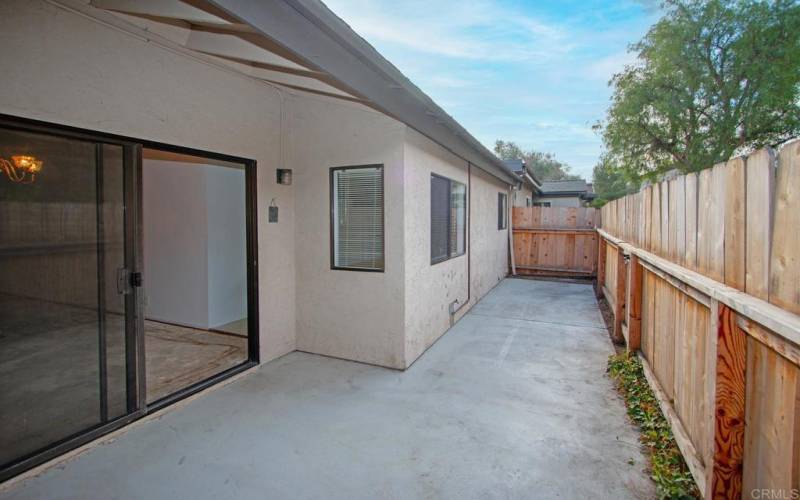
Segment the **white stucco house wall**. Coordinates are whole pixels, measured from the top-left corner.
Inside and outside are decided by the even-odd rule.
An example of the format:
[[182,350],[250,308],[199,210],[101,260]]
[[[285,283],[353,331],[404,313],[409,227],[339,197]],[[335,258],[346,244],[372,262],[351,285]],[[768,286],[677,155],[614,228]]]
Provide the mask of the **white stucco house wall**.
[[[0,96],[1,126],[53,127],[54,133],[78,131],[137,142],[150,141],[254,161],[254,234],[252,266],[257,286],[257,354],[252,359],[262,364],[296,350],[400,369],[407,368],[477,301],[507,275],[509,246],[508,225],[497,224],[499,206],[521,205],[513,190],[519,178],[322,4],[313,0],[152,2],[117,0],[11,0],[0,3],[0,65],[5,68]],[[331,264],[331,168],[365,165],[381,165],[383,174],[383,267],[378,273],[335,269]],[[432,185],[434,177],[446,178],[465,191],[463,252],[432,264]],[[292,169],[291,185],[277,183],[276,169]],[[279,208],[278,222],[269,222],[269,206]]]

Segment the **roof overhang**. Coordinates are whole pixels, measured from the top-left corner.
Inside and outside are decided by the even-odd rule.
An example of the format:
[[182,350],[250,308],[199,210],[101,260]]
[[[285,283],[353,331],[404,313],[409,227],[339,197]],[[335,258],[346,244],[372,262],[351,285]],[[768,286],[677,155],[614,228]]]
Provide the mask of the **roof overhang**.
[[336,82],[336,87],[388,115],[404,123],[456,155],[509,184],[519,184],[519,178],[504,165],[502,161],[484,146],[320,1],[315,0],[209,0],[210,4],[221,11],[237,25],[244,25],[273,45],[293,55],[293,59],[311,70],[325,74]]

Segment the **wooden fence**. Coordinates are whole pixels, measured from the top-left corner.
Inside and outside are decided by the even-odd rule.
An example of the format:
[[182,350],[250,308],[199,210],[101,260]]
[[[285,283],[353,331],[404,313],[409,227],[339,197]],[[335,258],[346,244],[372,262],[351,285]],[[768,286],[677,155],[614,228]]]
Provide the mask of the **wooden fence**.
[[800,142],[791,142],[776,153],[765,149],[698,173],[671,178],[603,206],[599,246],[598,292],[606,296],[615,313],[615,334],[624,339],[630,350],[639,350],[647,376],[674,431],[678,443],[705,498],[767,498],[761,489],[768,489],[773,498],[796,498],[800,488],[800,267]]
[[512,219],[514,242],[514,254],[516,269],[519,274],[576,277],[590,277],[595,275],[597,264],[597,243],[596,222],[599,212],[593,208],[539,207],[514,207]]

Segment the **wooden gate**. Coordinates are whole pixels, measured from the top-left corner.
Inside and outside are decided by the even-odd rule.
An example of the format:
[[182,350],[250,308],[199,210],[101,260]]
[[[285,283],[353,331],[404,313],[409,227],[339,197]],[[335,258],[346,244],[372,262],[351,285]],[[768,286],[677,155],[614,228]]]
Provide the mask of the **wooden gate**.
[[598,248],[596,226],[599,213],[595,208],[540,207],[513,207],[513,219],[514,255],[517,273],[524,275],[568,277],[592,277],[596,275]]

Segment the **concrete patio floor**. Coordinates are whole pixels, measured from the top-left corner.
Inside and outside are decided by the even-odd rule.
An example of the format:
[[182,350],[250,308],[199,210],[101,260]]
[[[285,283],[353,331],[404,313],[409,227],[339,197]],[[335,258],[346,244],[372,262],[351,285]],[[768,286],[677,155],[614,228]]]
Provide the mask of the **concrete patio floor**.
[[654,498],[654,487],[644,471],[646,463],[622,403],[605,374],[606,358],[613,350],[589,285],[515,279],[507,279],[496,287],[409,369],[403,372],[297,352],[264,365],[244,377],[138,426],[112,440],[2,492],[1,499],[97,499],[180,498],[207,499],[508,498]]

